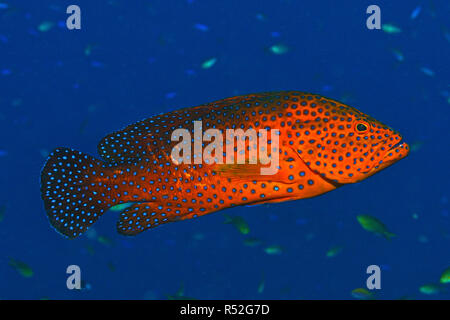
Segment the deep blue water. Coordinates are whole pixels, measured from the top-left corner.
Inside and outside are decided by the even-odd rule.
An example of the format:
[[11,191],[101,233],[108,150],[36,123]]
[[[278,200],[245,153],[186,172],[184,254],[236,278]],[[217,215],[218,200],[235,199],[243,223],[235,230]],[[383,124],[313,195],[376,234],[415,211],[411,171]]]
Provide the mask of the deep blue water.
[[[449,169],[450,71],[450,3],[446,1],[379,1],[382,23],[396,25],[402,32],[393,33],[366,29],[366,9],[373,1],[298,1],[290,0],[226,1],[186,0],[124,1],[0,0],[0,205],[6,208],[0,226],[0,299],[165,299],[183,284],[186,296],[202,299],[352,299],[351,290],[365,286],[367,265],[376,264],[382,268],[381,289],[374,294],[380,299],[396,299],[401,297],[449,299],[446,289],[434,295],[425,295],[418,290],[424,284],[438,282],[442,271],[450,265]],[[149,230],[135,237],[124,237],[116,234],[117,213],[107,213],[93,227],[97,235],[69,240],[57,233],[48,222],[39,192],[39,175],[47,154],[56,147],[66,146],[97,156],[97,143],[107,134],[152,115],[240,94],[280,90],[296,90],[318,93],[349,104],[398,130],[414,148],[408,157],[368,179],[315,198],[271,205],[228,209],[226,213],[243,217],[250,227],[249,236],[259,238],[263,244],[253,247],[243,245],[244,236],[225,221],[222,212]],[[357,222],[356,215],[369,214],[380,220],[398,236],[389,241],[366,231]],[[66,266],[78,264],[87,287],[79,292],[66,289]],[[78,3],[82,14],[82,29],[69,31],[65,26],[66,6]],[[24,277],[8,264],[12,257],[32,267],[33,277]],[[280,255],[267,255],[263,249],[269,245],[281,245],[284,250]],[[289,50],[277,56],[268,48],[281,43]],[[326,257],[326,251],[334,246],[342,246],[342,251],[333,258]],[[218,60],[210,69],[201,68],[202,62],[214,57]],[[258,294],[258,285],[264,277],[264,291]],[[98,236],[109,238],[106,244],[98,240]]]

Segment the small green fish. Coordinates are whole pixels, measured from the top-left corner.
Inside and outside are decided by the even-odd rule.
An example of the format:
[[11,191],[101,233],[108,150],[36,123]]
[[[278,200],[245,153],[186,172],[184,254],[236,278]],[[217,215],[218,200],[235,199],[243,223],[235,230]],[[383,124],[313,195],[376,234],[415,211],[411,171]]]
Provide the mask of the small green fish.
[[247,223],[242,217],[238,216],[229,216],[225,214],[224,213],[225,219],[226,219],[224,223],[227,224],[231,224],[242,234],[248,234],[250,230],[248,225]]
[[375,234],[380,235],[384,237],[389,240],[396,235],[388,231],[387,227],[380,221],[377,219],[371,216],[367,215],[358,215],[357,218],[358,221],[364,229]]
[[445,270],[444,271],[441,276],[440,279],[440,283],[445,284],[446,284],[450,283],[450,267]]
[[402,32],[402,30],[398,27],[392,24],[383,24],[382,26],[382,30],[387,33],[390,34],[394,34]]
[[437,294],[443,292],[444,290],[444,289],[441,284],[430,283],[428,284],[422,285],[419,289],[420,292],[424,294],[431,295]]
[[276,245],[272,245],[267,247],[263,250],[268,254],[271,255],[278,255],[282,253],[283,252],[283,248],[280,246]]
[[113,241],[109,238],[105,236],[98,236],[97,241],[102,244],[106,246],[111,246],[113,245]]
[[411,144],[411,151],[414,152],[418,151],[423,145],[425,143],[422,141],[416,141]]
[[256,238],[247,238],[243,241],[244,243],[244,245],[251,247],[259,246],[262,242],[260,239]]
[[270,47],[269,50],[270,52],[277,55],[281,55],[286,53],[290,50],[289,49],[286,45],[281,44],[277,44]]
[[428,237],[425,235],[419,235],[418,237],[418,241],[421,243],[428,243],[429,241]]
[[205,235],[202,233],[197,232],[195,233],[194,233],[192,237],[195,240],[199,240],[197,241],[203,240],[205,239]]
[[201,66],[204,69],[208,69],[215,65],[216,61],[217,63],[217,58],[213,58],[215,57],[211,58],[203,62]]
[[169,301],[170,300],[197,300],[197,299],[190,297],[185,296],[184,293],[184,283],[182,282],[180,286],[180,287],[175,294],[171,295],[166,295]]
[[41,32],[46,32],[52,29],[54,25],[54,23],[50,21],[46,21],[42,22],[38,27],[38,30]]
[[364,288],[357,288],[351,291],[351,295],[355,298],[361,300],[372,300],[375,298],[373,293],[368,290]]
[[316,237],[315,233],[311,232],[310,232],[305,235],[305,239],[306,241],[310,241],[314,239]]
[[330,248],[326,253],[326,257],[330,258],[333,257],[337,256],[342,250],[344,248],[341,246],[334,246]]
[[93,246],[89,244],[85,246],[85,248],[87,252],[90,256],[93,256],[95,254],[95,250]]
[[32,277],[34,273],[30,266],[25,263],[11,258],[9,262],[9,265],[15,269],[19,274],[26,278],[28,278]]
[[399,50],[395,49],[392,49],[392,52],[395,57],[397,61],[402,62],[404,61],[404,57],[403,53]]
[[114,263],[110,261],[110,262],[107,263],[107,266],[110,271],[114,272],[116,269],[116,267]]
[[258,286],[257,291],[260,295],[261,294],[264,292],[265,284],[265,280],[264,273],[262,277],[262,278],[259,283]]
[[119,212],[124,210],[129,207],[133,205],[133,203],[121,203],[123,204],[119,204],[114,206],[108,209],[111,211],[118,212]]
[[93,50],[96,46],[95,44],[88,44],[85,49],[84,52],[84,53],[86,56],[90,56]]

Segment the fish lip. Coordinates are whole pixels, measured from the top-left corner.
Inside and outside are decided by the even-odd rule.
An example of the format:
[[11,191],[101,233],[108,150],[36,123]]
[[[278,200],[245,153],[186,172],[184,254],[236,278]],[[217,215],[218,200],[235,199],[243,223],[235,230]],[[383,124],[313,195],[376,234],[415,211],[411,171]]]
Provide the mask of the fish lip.
[[405,143],[401,137],[401,140],[390,148],[390,149],[387,150],[387,152],[391,151],[397,148],[403,148]]
[[[380,170],[380,168],[385,168],[398,161],[406,157],[409,153],[410,149],[408,144],[404,141],[402,137],[400,137],[400,141],[385,151],[381,158],[381,162],[377,164],[375,162],[371,168],[363,172],[365,174],[372,172],[376,172]],[[407,151],[399,156],[394,150]],[[380,150],[387,140],[385,140],[378,150]]]
[[[400,141],[387,150],[383,156],[383,160],[388,159],[388,161],[397,161],[407,156],[409,153],[410,149],[408,144],[404,141],[402,137],[400,137]],[[400,157],[400,159],[396,156],[394,158],[393,153],[395,151],[406,151],[406,153]]]

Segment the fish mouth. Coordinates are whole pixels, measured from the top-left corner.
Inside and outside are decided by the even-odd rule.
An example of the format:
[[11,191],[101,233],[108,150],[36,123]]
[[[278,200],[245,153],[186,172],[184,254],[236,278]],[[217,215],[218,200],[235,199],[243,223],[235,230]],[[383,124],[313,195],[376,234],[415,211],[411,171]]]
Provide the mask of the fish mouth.
[[403,148],[404,146],[404,144],[406,144],[403,140],[402,138],[401,140],[389,149],[388,151],[391,151],[397,148]]
[[405,157],[409,154],[410,148],[408,144],[402,139],[399,139],[401,140],[387,150],[383,157],[383,163],[392,163],[397,161]]
[[370,176],[390,166],[400,160],[404,158],[409,154],[410,148],[408,144],[401,139],[400,141],[388,149],[384,154],[379,162],[374,165],[368,170],[362,173]]

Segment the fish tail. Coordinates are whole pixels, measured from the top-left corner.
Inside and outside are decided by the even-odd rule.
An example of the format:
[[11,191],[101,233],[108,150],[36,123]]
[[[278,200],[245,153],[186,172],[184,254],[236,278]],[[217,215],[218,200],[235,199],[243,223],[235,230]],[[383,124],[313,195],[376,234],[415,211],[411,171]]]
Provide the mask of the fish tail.
[[391,240],[392,238],[397,236],[396,234],[389,232],[387,232],[384,234],[387,240]]
[[51,153],[44,166],[41,172],[41,196],[44,202],[45,209],[51,225],[60,233],[70,238],[76,238],[87,230],[91,225],[97,221],[99,217],[113,205],[113,200],[108,190],[107,183],[109,179],[108,170],[104,163],[90,156],[68,148],[58,148]]

